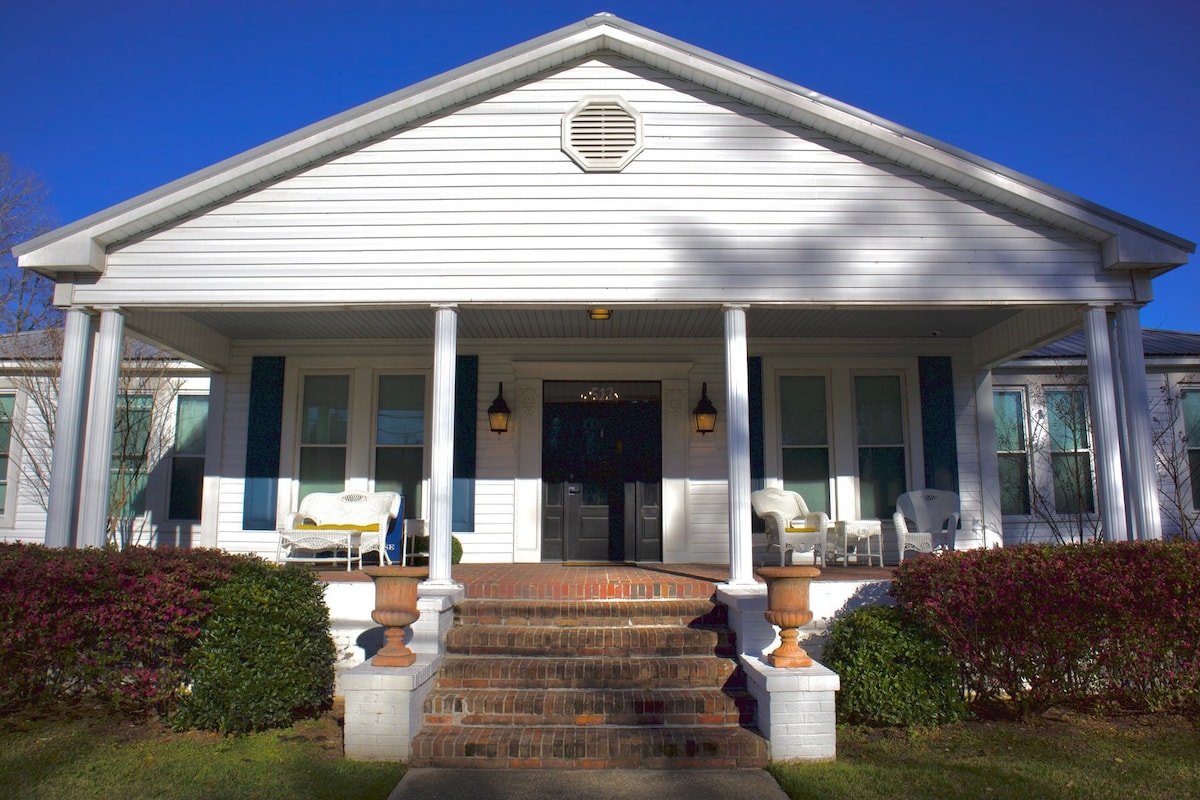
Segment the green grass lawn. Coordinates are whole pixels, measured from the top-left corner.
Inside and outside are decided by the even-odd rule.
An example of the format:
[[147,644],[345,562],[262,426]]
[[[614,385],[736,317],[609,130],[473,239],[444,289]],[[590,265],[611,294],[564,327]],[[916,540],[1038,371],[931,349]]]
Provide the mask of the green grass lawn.
[[47,714],[0,717],[0,798],[51,800],[138,800],[155,797],[164,800],[238,800],[286,798],[292,800],[335,798],[384,800],[404,774],[404,765],[351,762],[342,758],[341,731],[334,717],[298,723],[294,728],[235,737],[221,737],[210,733],[175,733],[153,719],[132,723],[98,710],[75,707]]
[[1007,800],[1062,798],[1115,800],[1200,798],[1200,727],[1180,717],[1144,716],[1101,718],[1070,714],[1053,714],[1027,722],[969,722],[930,731],[886,731],[840,728],[836,764],[772,766],[772,772],[793,800],[817,798],[824,800],[881,800],[885,798],[1000,798]]
[[[971,722],[923,732],[840,728],[838,762],[830,764],[772,766],[772,772],[792,798],[873,800],[887,798],[1005,798],[1172,799],[1200,798],[1200,726],[1179,717],[1140,716],[1104,718],[1055,713],[1030,722]],[[238,737],[173,732],[154,719],[131,722],[84,706],[0,717],[0,799],[96,800],[285,798],[292,800],[335,798],[384,800],[404,775],[404,765],[348,762],[341,755],[341,730],[335,716],[299,723],[293,728]]]

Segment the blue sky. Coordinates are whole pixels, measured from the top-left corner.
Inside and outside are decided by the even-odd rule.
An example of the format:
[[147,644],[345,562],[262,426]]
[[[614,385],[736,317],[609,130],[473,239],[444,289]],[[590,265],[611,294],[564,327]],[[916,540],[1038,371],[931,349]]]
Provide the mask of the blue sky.
[[[625,1],[485,2],[258,0],[0,0],[0,149],[48,185],[58,221],[68,223],[330,115],[604,10],[620,17],[768,72],[1024,173],[1192,241],[1200,240],[1200,5],[1192,0],[909,0],[905,2]],[[1155,282],[1156,299],[1142,314],[1143,325],[1200,332],[1200,256]]]

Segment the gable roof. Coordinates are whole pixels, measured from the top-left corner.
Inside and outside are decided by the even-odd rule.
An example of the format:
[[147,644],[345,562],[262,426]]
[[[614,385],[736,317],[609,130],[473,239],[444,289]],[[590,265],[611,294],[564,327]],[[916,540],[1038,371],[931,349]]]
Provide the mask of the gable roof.
[[1161,271],[1185,263],[1195,244],[790,82],[607,14],[599,14],[316,123],[24,243],[14,249],[21,266],[49,274],[60,272],[104,272],[106,248],[173,222],[354,147],[389,134],[478,97],[595,54],[614,53],[755,106],[1066,231],[1101,245],[1105,267]]

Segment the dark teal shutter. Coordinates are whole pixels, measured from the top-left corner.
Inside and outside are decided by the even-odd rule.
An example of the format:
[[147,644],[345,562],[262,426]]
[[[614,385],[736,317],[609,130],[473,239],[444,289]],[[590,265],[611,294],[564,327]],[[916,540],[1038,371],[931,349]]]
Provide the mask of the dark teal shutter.
[[285,359],[281,357],[253,357],[252,362],[247,428],[246,463],[243,508],[243,530],[273,530],[276,525],[277,491],[279,474],[284,371]]
[[950,357],[919,357],[919,371],[924,462],[924,487],[958,492],[958,471],[952,364]]
[[452,503],[452,532],[474,531],[474,512],[476,464],[476,445],[478,394],[478,356],[458,356],[456,362],[456,379]]

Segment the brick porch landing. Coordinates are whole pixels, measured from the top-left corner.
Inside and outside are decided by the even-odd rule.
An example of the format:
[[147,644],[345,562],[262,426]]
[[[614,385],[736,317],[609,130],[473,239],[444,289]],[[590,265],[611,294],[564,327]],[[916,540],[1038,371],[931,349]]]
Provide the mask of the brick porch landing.
[[[451,578],[465,586],[468,597],[563,599],[628,599],[662,597],[711,597],[714,585],[729,580],[729,567],[722,564],[642,564],[634,566],[618,564],[567,565],[554,563],[484,564],[454,564]],[[817,581],[843,581],[866,582],[891,580],[895,569],[890,567],[832,566],[822,569]],[[370,578],[360,571],[334,570],[319,572],[319,579],[326,583],[369,582]]]

